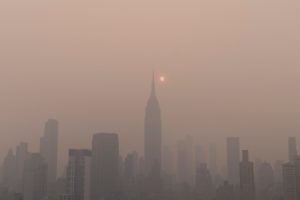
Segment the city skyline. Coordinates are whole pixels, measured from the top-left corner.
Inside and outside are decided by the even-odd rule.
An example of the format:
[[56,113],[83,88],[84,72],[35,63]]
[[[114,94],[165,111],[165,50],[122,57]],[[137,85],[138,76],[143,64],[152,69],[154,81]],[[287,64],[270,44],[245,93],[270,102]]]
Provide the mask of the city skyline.
[[[176,194],[178,199],[187,198],[192,200],[198,198],[206,200],[271,200],[276,199],[285,200],[291,200],[299,197],[300,192],[299,185],[299,157],[297,149],[297,137],[286,137],[286,148],[288,152],[284,161],[277,160],[275,164],[269,161],[257,159],[253,162],[249,155],[249,150],[240,150],[245,148],[240,143],[240,137],[226,137],[223,142],[227,145],[226,157],[227,169],[218,163],[218,144],[208,142],[206,156],[201,146],[191,135],[186,135],[185,138],[177,141],[177,153],[173,159],[174,150],[162,143],[162,130],[163,122],[160,105],[156,95],[156,87],[155,74],[152,73],[151,89],[149,98],[146,103],[144,120],[144,155],[135,151],[127,152],[127,156],[123,158],[120,152],[119,133],[100,132],[93,134],[90,147],[86,149],[71,148],[68,152],[69,157],[68,161],[64,161],[66,165],[63,175],[57,175],[59,139],[60,131],[59,121],[55,119],[48,119],[45,123],[44,132],[40,140],[40,148],[37,154],[28,150],[28,143],[22,142],[16,146],[16,152],[9,150],[1,167],[0,196],[8,195],[6,200],[40,200],[44,198],[52,200],[116,200],[124,198],[133,199],[141,199],[153,198],[158,200],[164,198],[174,199]],[[279,169],[275,169],[277,162],[281,162]],[[162,82],[166,82],[165,78],[158,78]],[[186,187],[194,189],[186,191]]]
[[[144,104],[148,96],[150,75],[153,69],[167,78],[165,84],[158,86],[157,91],[163,111],[164,127],[163,141],[175,144],[177,139],[183,138],[186,134],[193,135],[196,141],[207,143],[216,142],[223,153],[227,150],[220,137],[239,136],[254,158],[260,157],[273,160],[285,158],[286,152],[272,153],[279,149],[284,149],[282,142],[286,136],[297,136],[300,131],[298,124],[300,110],[298,104],[300,100],[299,66],[300,62],[298,54],[300,29],[294,24],[298,24],[299,2],[263,0],[240,1],[234,0],[223,1],[219,0],[185,1],[176,0],[148,1],[129,0],[125,2],[120,0],[98,2],[77,0],[73,3],[69,0],[55,1],[46,0],[42,2],[30,0],[24,2],[4,1],[0,8],[2,31],[0,38],[0,89],[2,96],[0,107],[1,135],[0,160],[4,159],[8,149],[17,145],[19,141],[28,141],[33,152],[38,149],[38,138],[42,132],[44,120],[55,118],[61,122],[61,140],[66,147],[84,148],[88,146],[93,134],[100,130],[120,133],[121,153],[133,150],[143,151],[142,141]],[[255,140],[261,136],[273,139],[268,151],[263,151],[264,144]],[[67,148],[60,148],[59,169],[63,168],[62,160],[67,159]],[[69,141],[69,137],[82,138],[77,141]],[[225,155],[219,157],[225,162]]]
[[300,28],[299,23],[300,1],[294,0],[92,0],[0,0],[0,200],[300,200],[300,194],[300,102]]
[[[216,136],[213,136],[211,140],[205,141],[197,140],[197,143],[203,146],[203,153],[205,154],[206,158],[209,158],[210,149],[209,145],[212,145],[210,144],[205,144],[206,142],[213,143],[217,141],[218,146],[216,150],[219,157],[216,161],[220,166],[218,167],[224,168],[226,164],[226,158],[224,153],[222,153],[222,149],[226,150],[226,144],[223,143],[223,140],[217,139],[219,140],[215,140]],[[162,94],[160,90],[166,91],[165,90],[169,88],[167,88],[171,77],[168,77],[167,74],[159,72],[155,74],[152,69],[152,74],[151,78],[152,86],[155,81],[158,87],[158,93]],[[63,150],[60,146],[59,151],[59,160],[58,169],[59,169],[58,173],[62,173],[64,169],[66,164],[63,160],[67,159],[67,156],[63,156],[61,155],[66,155],[66,153],[68,149],[67,148],[63,148]],[[162,142],[162,146],[167,145],[171,146],[173,149],[176,148],[176,144],[178,140],[180,140],[182,136],[188,135],[192,135],[192,136],[197,138],[200,137],[196,134],[192,134],[192,132],[183,133],[186,134],[181,136],[177,138],[172,138],[172,140],[165,142],[163,141],[166,141],[166,136]],[[288,151],[286,152],[281,152],[282,156],[280,157],[276,157],[272,158],[268,157],[256,156],[255,159],[271,160],[275,162],[279,160],[285,160],[286,156],[289,152]],[[140,148],[131,148],[127,151],[133,151],[138,150],[140,154],[144,152],[143,148],[139,149]],[[239,134],[229,134],[224,136],[225,139],[232,136],[242,138]],[[77,147],[79,148],[85,148],[89,146],[90,140],[85,146],[81,145]],[[121,150],[121,155],[126,155],[127,149],[126,151]],[[160,79],[162,75],[167,80],[164,80],[163,83]],[[86,137],[85,140],[89,138],[90,137],[92,137],[93,133],[88,133],[89,137]],[[163,130],[165,131],[165,135],[170,136],[170,135],[169,131]],[[33,149],[31,148],[35,145],[29,145],[29,146],[33,152],[35,148]],[[247,148],[255,153],[255,149]],[[243,141],[245,147],[245,145],[246,141],[244,140],[248,137],[245,137]],[[142,137],[143,133],[141,132],[139,136],[137,137]],[[138,146],[143,144],[143,142],[138,145]],[[279,144],[284,146],[284,143]],[[8,148],[13,150],[15,149],[13,148]],[[4,150],[4,154],[5,156],[6,155],[5,151]],[[285,139],[286,135],[282,138]],[[122,131],[118,131],[119,133],[121,132],[122,134]],[[293,135],[297,135],[295,134],[290,134]],[[124,137],[126,137],[125,134]],[[39,148],[38,145],[37,148]],[[93,131],[96,132],[98,131]],[[71,145],[70,148],[72,147]]]

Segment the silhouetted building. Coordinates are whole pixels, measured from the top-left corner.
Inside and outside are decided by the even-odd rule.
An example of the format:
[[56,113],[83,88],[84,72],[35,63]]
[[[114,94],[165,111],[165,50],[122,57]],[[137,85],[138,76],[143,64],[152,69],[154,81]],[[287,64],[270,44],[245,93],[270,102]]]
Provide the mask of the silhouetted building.
[[67,170],[67,174],[66,193],[70,196],[70,200],[90,200],[90,195],[91,173],[90,174],[91,167],[91,152],[90,150],[82,149],[70,149],[69,152],[69,160]]
[[4,160],[2,168],[2,183],[5,188],[9,190],[7,191],[15,191],[17,184],[17,175],[16,177],[17,171],[17,166],[16,157],[13,152],[12,150],[9,150]]
[[135,180],[139,172],[139,158],[137,152],[133,152],[128,154],[124,162],[124,179],[128,181],[132,181]]
[[201,145],[196,145],[195,148],[195,162],[196,170],[198,167],[199,169],[202,163],[206,163],[205,154],[203,149]]
[[255,194],[255,190],[254,171],[254,166],[253,162],[250,162],[249,159],[248,151],[247,150],[243,150],[242,153],[242,160],[240,163],[240,181],[241,199],[244,200],[254,200],[256,195]]
[[300,199],[300,156],[295,156],[294,162],[296,169],[296,177],[297,193],[297,199]]
[[46,200],[50,199],[48,200],[59,200],[65,193],[66,195],[67,183],[67,178],[66,180],[67,174],[66,175],[67,170],[67,166],[64,171],[64,174],[60,177],[57,178],[56,183],[55,183],[53,188],[52,191],[51,195],[47,196],[48,199]]
[[211,175],[209,170],[208,169],[206,164],[201,164],[196,173],[196,189],[197,197],[198,199],[211,200],[215,195],[215,190]]
[[192,136],[188,135],[187,135],[185,139],[186,140],[187,150],[187,159],[188,175],[188,183],[191,185],[189,186],[193,186],[195,185],[196,167],[195,163],[194,140]]
[[295,163],[287,163],[282,166],[283,171],[283,192],[284,200],[297,200],[297,181],[296,170],[296,166],[293,164]]
[[44,130],[44,135],[40,140],[40,152],[41,154],[48,166],[48,174],[47,179],[48,189],[52,187],[56,180],[57,174],[57,169],[58,149],[58,121],[53,119],[50,119],[46,122]]
[[60,196],[59,200],[72,200],[71,197],[71,195],[65,194],[64,194]]
[[231,137],[227,138],[227,158],[228,180],[230,184],[238,185],[240,177],[239,176],[239,172],[240,154],[240,142],[238,137]]
[[42,156],[38,153],[32,153],[29,158],[25,160],[24,168],[23,187],[23,200],[41,200],[45,198],[46,197],[47,185],[47,165]]
[[211,143],[209,146],[209,169],[213,177],[213,179],[215,178],[218,172],[217,165],[217,147],[215,143]]
[[126,198],[127,199],[133,199],[137,196],[138,192],[139,192],[137,188],[139,187],[138,183],[139,165],[139,158],[137,152],[132,152],[127,155],[124,162],[124,166],[123,185],[123,191]]
[[229,184],[226,180],[223,185],[219,186],[216,191],[216,200],[235,200],[234,189],[233,185]]
[[272,200],[274,184],[274,172],[272,167],[269,163],[265,162],[263,162],[258,165],[259,166],[254,166],[258,169],[255,170],[257,171],[255,181],[256,179],[256,183],[257,199],[260,200]]
[[91,200],[102,200],[102,199],[106,200],[115,199],[118,194],[119,190],[119,144],[118,135],[113,133],[98,133],[93,136],[92,145],[92,154],[91,189]]
[[190,164],[189,157],[190,159],[188,148],[188,144],[187,140],[179,140],[177,144],[177,172],[178,182],[180,183],[189,184],[190,186],[194,185],[192,182],[192,174],[190,170]]
[[164,172],[170,175],[174,176],[175,172],[174,163],[175,165],[174,160],[174,155],[172,150],[169,146],[165,146],[163,151],[162,166]]
[[141,156],[139,159],[139,168],[138,166],[139,171],[139,175],[144,176],[145,176],[145,161],[144,157]]
[[156,172],[160,174],[161,166],[161,147],[162,134],[161,127],[161,115],[160,106],[158,100],[156,96],[155,87],[155,82],[154,75],[153,73],[152,87],[150,97],[149,97],[145,111],[144,137],[144,149],[145,163],[146,173],[149,174],[155,168],[160,171]]
[[288,141],[288,145],[289,161],[291,162],[295,161],[294,160],[297,155],[297,145],[296,138],[294,137],[289,137]]
[[23,174],[24,170],[24,164],[26,159],[29,158],[30,154],[28,151],[28,147],[27,143],[23,143],[23,142],[19,144],[16,149],[16,157],[17,171],[16,175],[17,183],[17,187],[16,192],[20,193],[21,191],[22,193]]
[[281,185],[283,180],[282,171],[283,173],[282,167],[284,163],[285,162],[281,160],[277,160],[276,162],[275,160],[274,167],[274,180],[276,185]]
[[122,180],[123,178],[125,165],[125,161],[121,155],[119,155],[119,160],[118,164],[119,172],[118,170],[119,175],[119,179]]

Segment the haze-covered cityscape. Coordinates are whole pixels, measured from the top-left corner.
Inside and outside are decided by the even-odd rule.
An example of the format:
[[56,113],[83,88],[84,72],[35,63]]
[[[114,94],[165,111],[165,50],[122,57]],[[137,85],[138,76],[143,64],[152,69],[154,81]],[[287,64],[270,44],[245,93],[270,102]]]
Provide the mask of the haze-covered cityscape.
[[300,105],[300,25],[300,0],[0,0],[0,200],[300,200]]
[[[162,130],[163,122],[160,105],[156,92],[156,77],[153,72],[150,95],[146,104],[144,122],[144,153],[142,154],[134,150],[122,157],[120,151],[119,133],[110,133],[100,132],[93,135],[90,147],[85,149],[69,148],[68,153],[68,159],[62,175],[58,176],[58,145],[62,145],[59,141],[59,122],[54,119],[50,119],[45,123],[44,132],[40,139],[39,152],[29,152],[28,143],[22,142],[13,149],[9,150],[3,162],[1,169],[1,199],[14,200],[118,200],[125,199],[130,200],[155,199],[220,200],[296,200],[300,198],[300,157],[297,153],[297,143],[295,137],[290,137],[285,141],[288,154],[285,161],[278,160],[274,163],[259,159],[253,160],[250,151],[240,146],[240,137],[228,137],[223,139],[226,144],[226,170],[219,168],[217,160],[217,145],[213,143],[209,144],[207,151],[189,135],[177,141],[175,149],[168,146],[164,146],[162,140]],[[160,76],[159,81],[164,82],[166,77]]]

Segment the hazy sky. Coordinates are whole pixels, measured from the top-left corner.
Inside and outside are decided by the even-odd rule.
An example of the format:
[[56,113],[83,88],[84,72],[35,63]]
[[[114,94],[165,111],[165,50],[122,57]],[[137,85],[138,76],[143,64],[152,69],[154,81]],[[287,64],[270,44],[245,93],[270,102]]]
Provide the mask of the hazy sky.
[[[60,159],[66,158],[68,147],[90,147],[92,134],[96,132],[111,131],[119,133],[122,153],[137,149],[141,151],[143,146],[143,124],[145,104],[149,94],[152,69],[167,77],[166,84],[158,84],[158,95],[161,103],[163,119],[163,132],[165,143],[172,145],[187,134],[193,135],[199,143],[205,145],[210,142],[218,142],[220,152],[225,148],[225,136],[240,136],[242,148],[249,148],[252,158],[271,159],[285,159],[287,152],[287,137],[291,135],[300,136],[300,23],[299,19],[300,5],[299,0],[123,0],[0,0],[0,142],[0,159],[4,156],[9,148],[14,146],[21,141],[29,141],[31,151],[37,151],[39,139],[42,134],[44,123],[48,118],[57,118],[61,123],[60,142]],[[224,160],[223,152],[219,157]]]

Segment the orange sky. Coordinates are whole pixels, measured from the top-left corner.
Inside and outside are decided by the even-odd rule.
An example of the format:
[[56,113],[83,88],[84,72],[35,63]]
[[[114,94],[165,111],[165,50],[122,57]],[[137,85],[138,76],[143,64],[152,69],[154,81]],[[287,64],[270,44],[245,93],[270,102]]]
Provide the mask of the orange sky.
[[[134,149],[142,150],[144,108],[149,92],[152,69],[168,78],[166,84],[158,86],[158,91],[163,113],[163,131],[165,143],[172,143],[188,134],[193,135],[199,143],[205,144],[215,141],[219,144],[220,152],[224,147],[226,136],[237,135],[241,137],[242,147],[249,149],[254,158],[269,159],[286,159],[287,136],[299,135],[300,103],[300,57],[299,20],[300,2],[295,0],[184,0],[122,0],[45,0],[41,1],[3,0],[0,3],[0,129],[0,157],[20,141],[28,141],[33,151],[37,150],[44,122],[50,117],[57,118],[61,124],[61,161],[66,155],[68,147],[88,147],[93,133],[100,131],[114,131],[120,133],[122,154]],[[224,155],[220,154],[220,160],[224,160]]]

